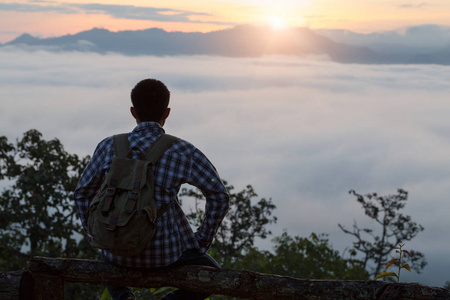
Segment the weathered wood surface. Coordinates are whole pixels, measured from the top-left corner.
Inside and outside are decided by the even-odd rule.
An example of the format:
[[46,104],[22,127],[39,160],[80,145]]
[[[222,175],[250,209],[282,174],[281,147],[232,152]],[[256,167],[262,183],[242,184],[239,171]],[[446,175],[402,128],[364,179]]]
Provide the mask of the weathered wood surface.
[[[27,293],[27,295],[21,295],[21,300],[60,300],[64,299],[64,280],[61,276],[43,274],[39,274],[39,276],[35,276],[34,277],[32,273],[33,281],[33,286],[25,290],[32,291],[32,293]],[[26,289],[22,287],[22,290]]]
[[229,270],[225,269],[219,270],[207,267],[195,266],[186,266],[154,271],[140,270],[115,267],[100,261],[50,258],[36,257],[30,261],[29,269],[33,277],[42,275],[61,277],[64,281],[106,285],[125,285],[137,287],[157,287],[170,286],[197,291],[206,291],[212,293],[251,299],[378,299],[450,299],[450,292],[444,289],[409,283],[388,283],[381,281],[348,281],[326,280],[305,280],[273,275],[262,274],[254,272]]
[[34,287],[33,280],[29,271],[23,270],[21,271],[16,271],[6,272],[0,273],[0,300],[10,300],[29,299],[33,292]]
[[10,272],[0,273],[0,299],[19,299],[20,284],[22,277],[22,276],[25,271],[12,271],[14,272]]

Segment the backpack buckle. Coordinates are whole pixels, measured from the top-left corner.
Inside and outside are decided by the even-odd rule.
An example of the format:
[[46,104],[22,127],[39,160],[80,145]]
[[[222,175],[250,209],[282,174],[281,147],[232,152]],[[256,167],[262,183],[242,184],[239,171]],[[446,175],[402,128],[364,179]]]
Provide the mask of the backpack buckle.
[[115,209],[113,212],[111,217],[110,218],[109,223],[106,229],[109,231],[113,231],[115,230],[118,219],[119,211],[118,209]]
[[130,191],[128,196],[128,200],[125,207],[125,212],[129,214],[133,212],[135,206],[137,201],[139,198],[140,192],[138,191]]
[[140,193],[139,191],[131,191],[129,194],[129,195],[128,199],[131,200],[137,201],[139,197]]
[[105,199],[101,212],[104,213],[106,213],[110,211],[111,210],[111,206],[113,198],[115,194],[115,188],[107,188],[106,192]]

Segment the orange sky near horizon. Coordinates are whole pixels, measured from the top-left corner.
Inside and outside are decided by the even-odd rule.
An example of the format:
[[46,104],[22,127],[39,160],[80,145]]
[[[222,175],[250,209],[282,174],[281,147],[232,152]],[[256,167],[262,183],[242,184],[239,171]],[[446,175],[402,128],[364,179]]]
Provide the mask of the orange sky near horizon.
[[314,29],[345,29],[363,33],[388,30],[395,30],[403,27],[426,24],[450,25],[450,0],[430,0],[426,3],[418,1],[388,0],[373,1],[369,0],[348,1],[328,0],[284,0],[280,2],[264,0],[193,0],[188,2],[179,0],[170,1],[138,0],[127,1],[113,0],[105,1],[73,0],[53,2],[17,0],[19,1],[0,1],[0,43],[8,42],[23,33],[27,33],[41,37],[50,37],[76,33],[96,27],[113,31],[146,29],[155,27],[170,31],[195,31],[206,32],[228,28],[241,24],[263,24],[294,27],[304,26]]

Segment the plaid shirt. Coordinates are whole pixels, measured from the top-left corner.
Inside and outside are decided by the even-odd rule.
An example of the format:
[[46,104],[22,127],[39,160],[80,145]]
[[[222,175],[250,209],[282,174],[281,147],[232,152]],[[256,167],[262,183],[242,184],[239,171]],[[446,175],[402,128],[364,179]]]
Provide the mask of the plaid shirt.
[[[177,260],[185,249],[197,249],[201,252],[206,252],[227,212],[229,204],[229,196],[216,170],[203,153],[185,140],[177,139],[168,149],[153,167],[155,184],[154,197],[158,208],[176,199],[182,183],[188,183],[200,189],[206,198],[206,209],[205,218],[201,226],[194,233],[177,201],[172,204],[167,212],[157,219],[155,237],[140,254],[130,257],[122,257],[103,251],[105,259],[117,264],[130,267],[152,268],[170,265]],[[89,204],[100,187],[104,178],[110,167],[114,154],[113,137],[108,137],[99,143],[89,163],[83,173],[74,194],[75,203],[83,226],[87,233],[87,224]],[[164,131],[158,123],[152,122],[142,122],[136,126],[134,130],[128,136],[130,148],[137,147],[145,153],[153,143]]]

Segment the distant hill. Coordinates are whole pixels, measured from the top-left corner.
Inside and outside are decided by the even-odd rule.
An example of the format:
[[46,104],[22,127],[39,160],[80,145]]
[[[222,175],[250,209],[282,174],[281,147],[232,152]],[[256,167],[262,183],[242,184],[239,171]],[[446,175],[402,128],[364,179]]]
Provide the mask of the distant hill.
[[450,65],[450,27],[431,24],[424,25],[414,26],[393,31],[387,31],[364,34],[352,32],[347,30],[315,30],[316,33],[336,42],[355,46],[366,47],[379,54],[387,60],[396,63],[410,63],[439,64]]
[[[349,32],[335,31],[319,31],[315,32],[307,28],[295,28],[276,31],[267,27],[243,25],[230,29],[204,33],[167,32],[163,30],[155,28],[145,30],[112,32],[105,29],[96,28],[76,34],[50,38],[37,38],[27,34],[23,34],[16,39],[1,46],[15,46],[36,48],[44,48],[51,51],[79,51],[103,53],[113,52],[128,55],[153,55],[157,56],[176,55],[211,55],[235,57],[257,57],[267,55],[325,55],[337,62],[348,63],[435,63],[450,64],[450,54],[445,48],[433,47],[424,52],[404,51],[405,46],[392,44],[393,50],[387,51],[380,51],[376,45],[383,44],[383,40],[372,37]],[[369,39],[376,42],[367,42]]]
[[346,30],[333,30],[321,29],[314,31],[318,34],[337,42],[359,46],[365,46],[377,51],[384,52],[389,52],[401,49],[409,48],[409,51],[417,53],[432,51],[450,46],[450,27],[430,24],[426,25],[414,26],[398,30],[377,32],[365,34],[357,33]]

